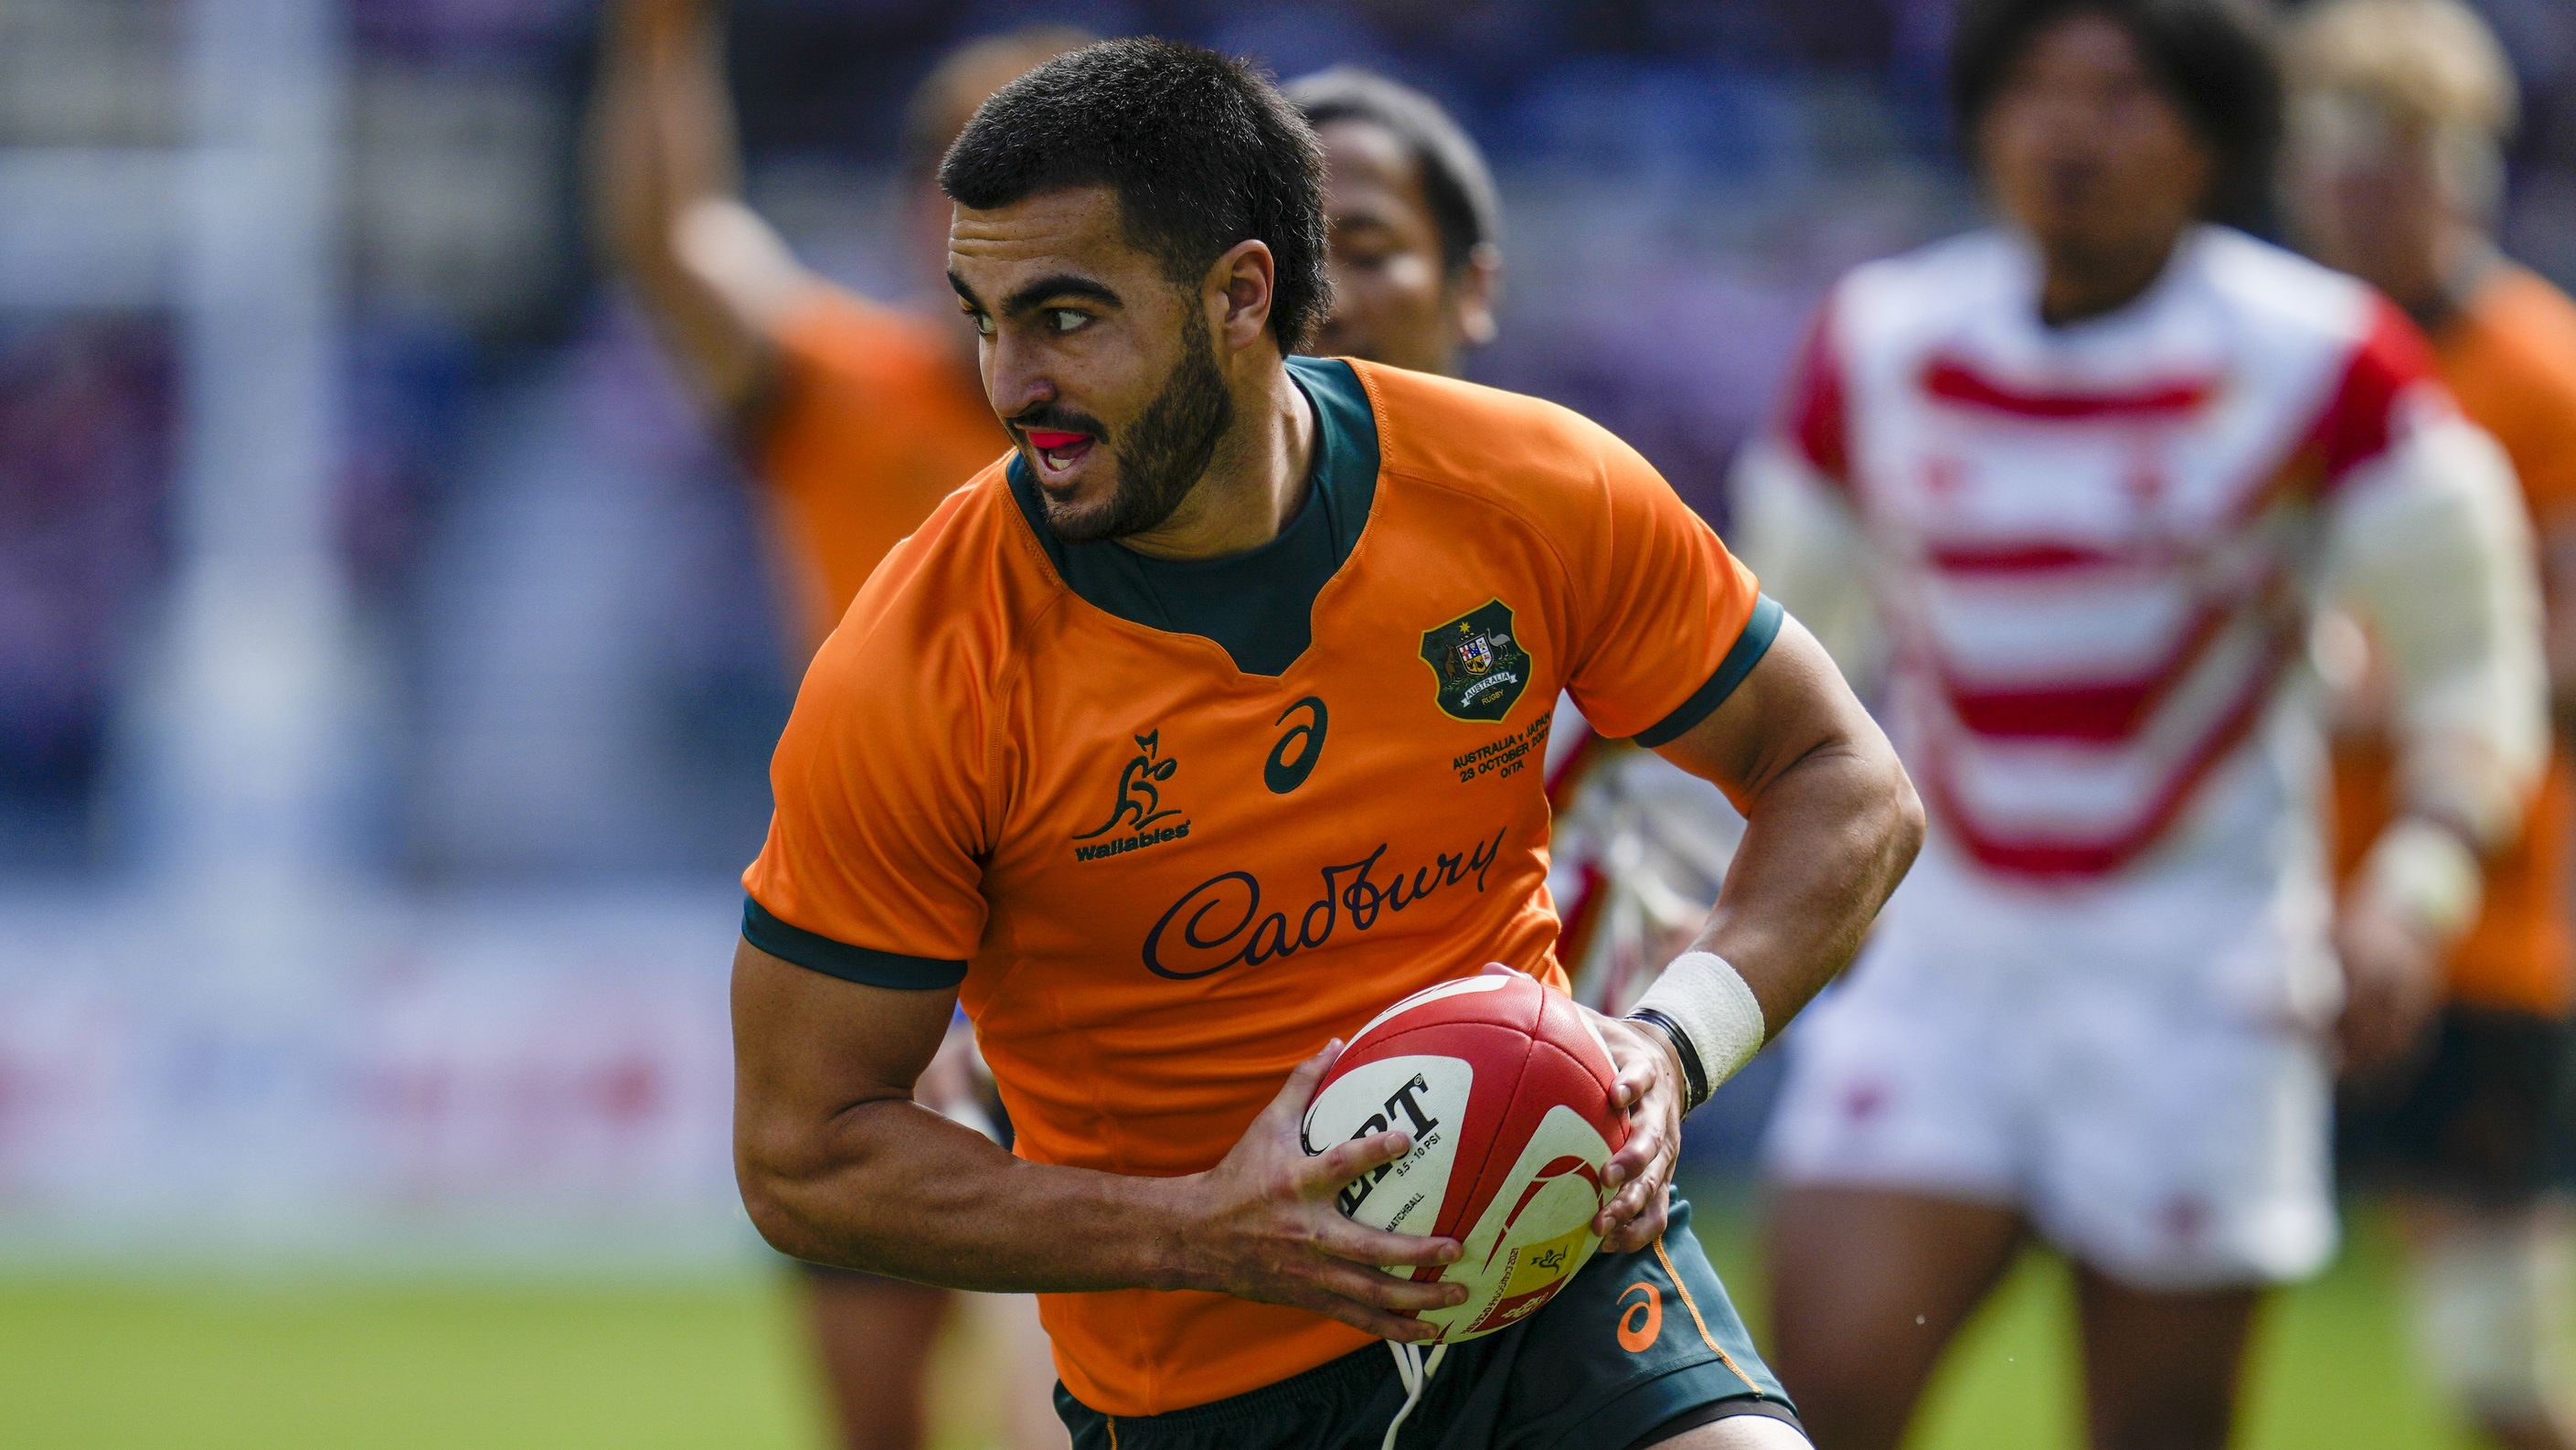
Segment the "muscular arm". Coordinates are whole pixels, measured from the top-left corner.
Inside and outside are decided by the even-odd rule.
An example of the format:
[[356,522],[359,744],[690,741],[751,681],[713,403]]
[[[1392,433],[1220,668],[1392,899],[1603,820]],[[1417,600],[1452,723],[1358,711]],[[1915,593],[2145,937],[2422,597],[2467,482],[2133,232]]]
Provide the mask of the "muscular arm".
[[[2543,622],[2530,527],[2504,456],[2485,435],[2458,421],[2431,423],[2344,489],[2329,521],[2326,556],[2328,590],[2372,625],[2394,677],[2401,817],[2390,831],[2421,830],[2427,822],[2453,834],[2474,854],[2498,849],[2517,833],[2546,752]],[[2460,865],[2472,894],[2426,925],[2440,938],[2465,927],[2474,911],[2474,859]]]
[[913,1102],[913,1085],[938,1049],[956,1003],[954,991],[871,988],[793,965],[743,942],[738,945],[733,978],[737,1175],[753,1222],[774,1246],[796,1257],[964,1289],[1069,1291],[1169,1285],[1178,1253],[1168,1237],[1173,1220],[1154,1206],[1154,1181],[1021,1162],[985,1137]]
[[1794,618],[1785,621],[1765,657],[1716,711],[1658,753],[1726,790],[1747,816],[1748,828],[1706,927],[1694,944],[1731,962],[1761,1003],[1768,1030],[1776,1032],[1851,960],[1876,914],[1912,861],[1923,833],[1923,808],[1893,749],[1817,641]]
[[1417,1339],[1432,1331],[1403,1312],[1457,1302],[1456,1285],[1416,1285],[1362,1265],[1444,1263],[1457,1255],[1453,1241],[1377,1233],[1340,1218],[1330,1198],[1346,1182],[1411,1149],[1402,1132],[1349,1142],[1308,1159],[1297,1142],[1296,1121],[1330,1057],[1303,1064],[1229,1157],[1210,1172],[1163,1180],[1026,1162],[912,1101],[912,1086],[935,1053],[955,1007],[955,991],[884,989],[857,984],[786,962],[745,942],[738,945],[732,981],[736,1066],[736,1171],[747,1210],[770,1244],[796,1257],[966,1290],[1062,1292],[1133,1288],[1216,1290],[1311,1309],[1388,1338]]
[[708,401],[733,421],[757,402],[775,364],[770,337],[783,312],[816,280],[792,257],[782,240],[739,199],[732,112],[725,95],[720,40],[707,0],[613,0],[606,18],[598,84],[589,129],[596,221],[615,264],[636,287],[662,336]]
[[[1710,716],[1658,751],[1679,766],[1720,786],[1747,816],[1747,829],[1712,912],[1692,950],[1719,956],[1753,998],[1741,1011],[1701,1022],[1740,1023],[1743,1056],[1753,1050],[1751,1010],[1758,1006],[1762,1038],[1775,1033],[1851,960],[1878,910],[1900,881],[1920,844],[1924,825],[1920,802],[1896,755],[1821,645],[1795,619],[1787,619],[1758,664]],[[1607,1167],[1606,1182],[1616,1190],[1594,1225],[1612,1252],[1639,1250],[1665,1229],[1666,1192],[1679,1144],[1685,1071],[1679,1036],[1633,1020],[1599,1020],[1618,1073],[1616,1099],[1629,1113],[1630,1137]],[[1693,975],[1659,980],[1640,1007],[1656,1007],[1664,989],[1699,1002],[1711,963],[1685,955],[1674,969]],[[1711,1086],[1741,1058],[1710,1064],[1704,1041],[1694,1045]],[[1676,1020],[1674,1034],[1698,1030]],[[1685,1020],[1691,1011],[1669,997]]]
[[2476,919],[2483,887],[2481,857],[2504,847],[2520,829],[2547,750],[2543,626],[2530,529],[2505,459],[2485,435],[2454,419],[2427,423],[2342,487],[2328,521],[2325,580],[2331,592],[2372,625],[2393,677],[2400,811],[2373,843],[2338,914],[2334,933],[2347,988],[2336,1032],[2346,1071],[2365,1075],[2401,1058],[2432,1012],[2443,954]]

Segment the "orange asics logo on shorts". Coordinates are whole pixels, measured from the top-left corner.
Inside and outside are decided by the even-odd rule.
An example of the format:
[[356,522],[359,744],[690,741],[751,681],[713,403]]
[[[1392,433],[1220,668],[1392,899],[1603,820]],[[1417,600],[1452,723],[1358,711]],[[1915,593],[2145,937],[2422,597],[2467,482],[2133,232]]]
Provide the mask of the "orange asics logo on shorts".
[[1632,1353],[1642,1353],[1653,1345],[1659,1336],[1662,1318],[1661,1290],[1647,1281],[1636,1281],[1623,1290],[1618,1302],[1622,1307],[1617,1327],[1617,1339],[1623,1349]]

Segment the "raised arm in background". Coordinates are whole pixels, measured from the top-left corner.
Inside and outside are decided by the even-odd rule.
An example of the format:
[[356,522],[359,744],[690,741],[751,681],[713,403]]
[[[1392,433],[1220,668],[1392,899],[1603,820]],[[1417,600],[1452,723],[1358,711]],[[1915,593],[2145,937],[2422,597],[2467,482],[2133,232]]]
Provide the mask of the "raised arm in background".
[[778,234],[741,200],[732,106],[726,94],[721,36],[709,0],[612,0],[605,15],[599,75],[589,129],[596,226],[611,259],[636,289],[658,330],[710,406],[734,421],[759,398],[774,364],[773,329],[803,290],[816,284]]

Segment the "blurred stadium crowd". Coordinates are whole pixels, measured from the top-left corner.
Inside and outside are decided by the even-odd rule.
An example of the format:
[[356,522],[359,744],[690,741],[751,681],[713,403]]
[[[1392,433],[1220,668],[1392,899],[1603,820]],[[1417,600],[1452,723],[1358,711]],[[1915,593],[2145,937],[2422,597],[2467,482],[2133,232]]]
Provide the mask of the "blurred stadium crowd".
[[[334,171],[331,539],[386,680],[360,844],[374,869],[406,879],[472,883],[737,864],[758,826],[761,772],[785,691],[743,496],[698,433],[633,316],[587,260],[575,167],[594,16],[573,0],[363,0],[314,8],[330,39],[341,126],[325,141]],[[1936,0],[1692,4],[970,5],[744,0],[732,50],[752,198],[818,267],[877,292],[900,291],[883,202],[903,96],[953,38],[1045,17],[1113,33],[1150,29],[1264,57],[1285,76],[1346,60],[1376,66],[1444,100],[1490,151],[1511,207],[1510,327],[1474,363],[1479,379],[1567,401],[1631,439],[1696,501],[1715,510],[1724,463],[1768,402],[1811,302],[1848,265],[1948,229],[1973,213],[1950,147],[1937,79],[1948,6]],[[188,144],[185,6],[165,0],[11,0],[0,13],[0,157],[13,202],[1,241],[10,310],[0,348],[0,511],[0,856],[14,873],[83,877],[129,869],[140,854],[112,746],[170,577],[171,476],[180,456],[185,357],[168,296],[171,199],[137,160]],[[2487,4],[2528,89],[2504,242],[2546,275],[2576,277],[2576,13],[2548,0]]]
[[[763,764],[787,688],[745,496],[699,433],[632,313],[588,261],[575,168],[594,17],[574,0],[366,0],[312,8],[328,38],[340,127],[329,137],[332,273],[330,538],[382,683],[355,842],[370,870],[401,880],[472,884],[725,868],[757,837]],[[1951,149],[1937,81],[1948,6],[1936,0],[1691,4],[970,5],[743,0],[732,46],[751,198],[817,266],[879,294],[904,291],[886,229],[887,168],[907,87],[953,39],[1043,17],[1111,33],[1153,30],[1263,57],[1282,75],[1357,61],[1424,87],[1490,150],[1512,212],[1508,328],[1473,364],[1478,379],[1566,401],[1619,431],[1712,513],[1726,460],[1765,408],[1814,298],[1848,265],[1950,229],[1974,213]],[[0,15],[0,160],[13,204],[0,239],[10,311],[0,346],[0,511],[0,856],[14,873],[92,879],[132,868],[145,853],[117,739],[166,596],[187,358],[169,297],[171,200],[137,161],[188,144],[186,7],[166,0],[11,0]],[[2504,243],[2546,275],[2576,277],[2576,13],[2547,0],[2487,4],[2528,89]]]

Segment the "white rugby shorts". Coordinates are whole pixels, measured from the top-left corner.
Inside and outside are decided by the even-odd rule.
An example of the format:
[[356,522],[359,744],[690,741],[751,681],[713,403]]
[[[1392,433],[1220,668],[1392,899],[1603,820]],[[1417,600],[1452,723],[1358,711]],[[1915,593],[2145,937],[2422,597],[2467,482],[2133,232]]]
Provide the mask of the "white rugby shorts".
[[[1881,1187],[2011,1207],[2069,1256],[2136,1288],[2181,1290],[2296,1280],[2320,1268],[2336,1244],[2330,1153],[2331,1078],[2318,1013],[2282,1014],[2279,994],[2225,990],[2263,952],[2312,955],[2322,946],[2304,922],[2259,909],[2215,941],[2206,932],[2156,927],[2153,896],[2119,907],[1980,888],[1951,861],[1901,890],[1878,937],[1844,982],[1802,1016],[1787,1038],[1790,1066],[1764,1151],[1774,1182]],[[2225,972],[2203,970],[2194,952],[2233,956]]]

